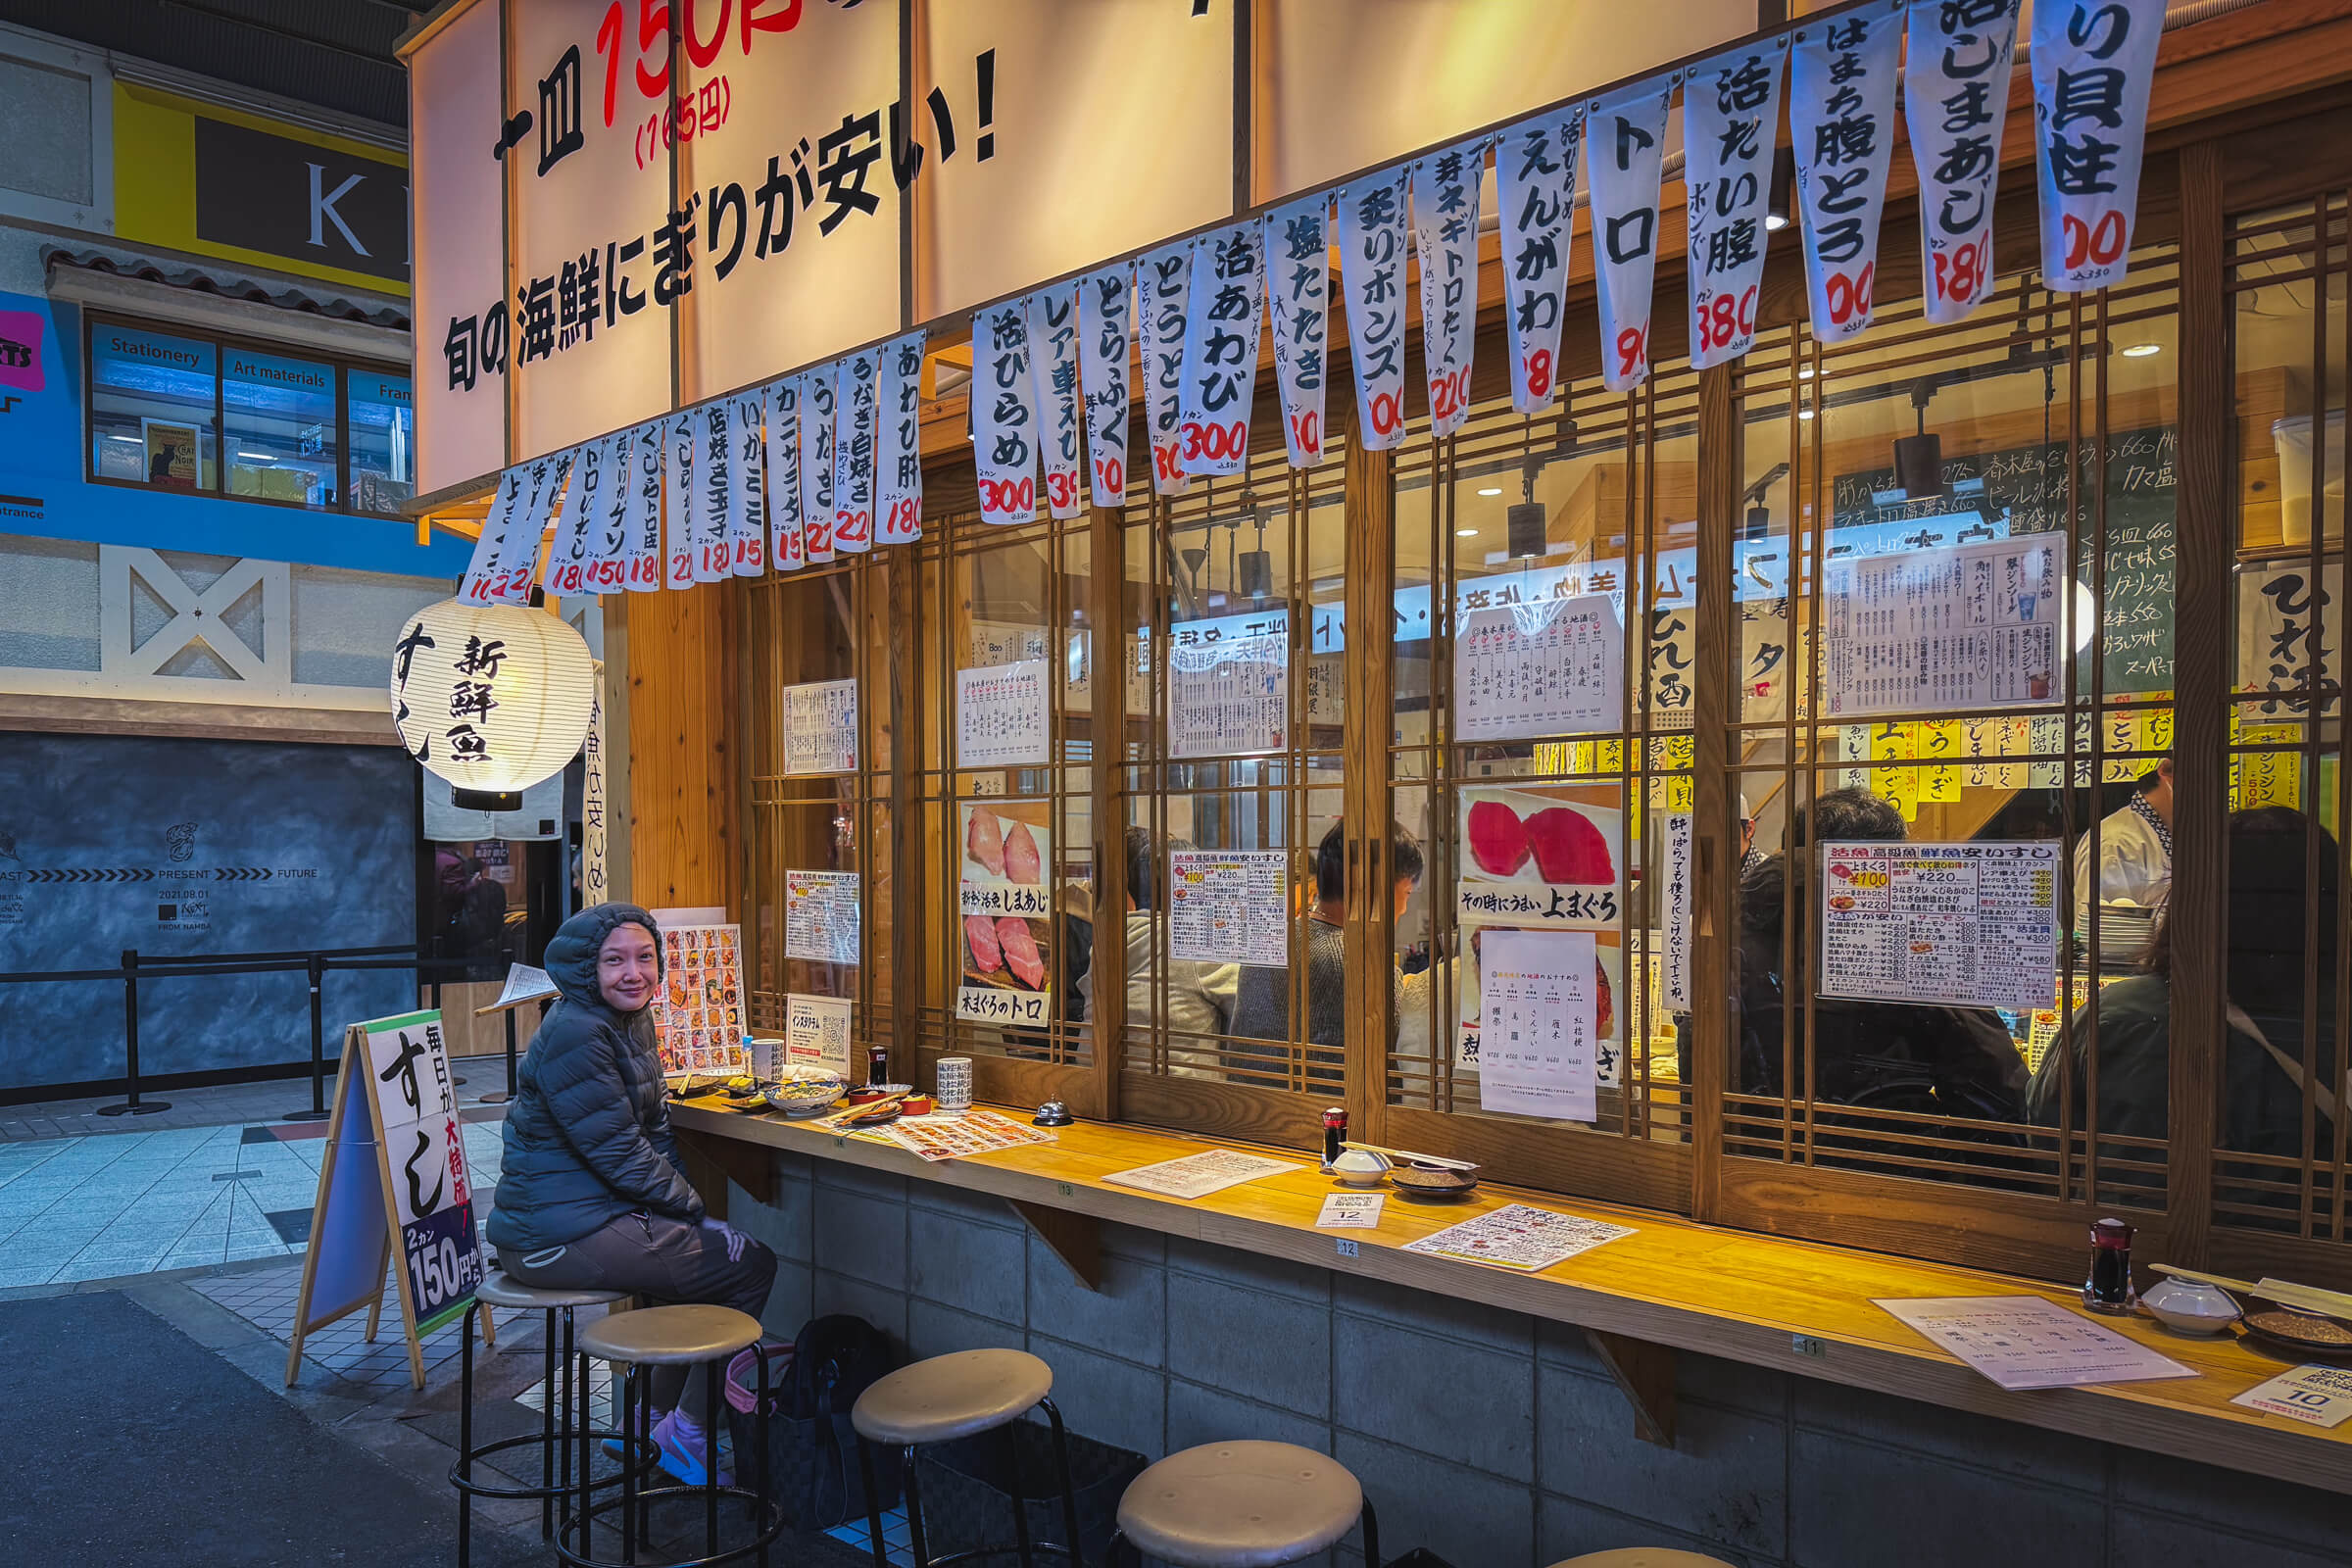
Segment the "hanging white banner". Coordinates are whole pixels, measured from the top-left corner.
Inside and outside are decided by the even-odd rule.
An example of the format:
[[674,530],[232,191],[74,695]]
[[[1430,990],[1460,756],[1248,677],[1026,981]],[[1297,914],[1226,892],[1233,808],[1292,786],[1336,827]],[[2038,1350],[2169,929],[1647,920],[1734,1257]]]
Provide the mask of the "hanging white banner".
[[1026,297],[1024,309],[1030,346],[1034,408],[1037,416],[1037,439],[1044,467],[1045,494],[1050,514],[1058,520],[1077,516],[1085,507],[1080,479],[1081,450],[1077,343],[1076,284],[1066,283],[1042,289]]
[[1936,324],[1951,324],[1965,318],[1993,288],[1992,221],[2018,15],[2018,0],[1913,0],[1909,11],[1904,91],[1905,116],[1921,191],[1925,316]]
[[1609,391],[1623,393],[1642,383],[1649,374],[1648,337],[1651,318],[1664,132],[1677,75],[1656,79],[1611,99],[1591,101],[1586,109],[1586,158],[1590,180],[1603,383]]
[[2166,9],[2165,0],[2036,0],[2029,60],[2034,90],[2043,284],[2054,292],[2086,292],[2118,282],[2124,277],[2134,221],[2149,96]]
[[687,410],[662,422],[663,498],[664,584],[671,589],[683,589],[705,579],[698,575],[693,472],[701,435],[697,411]]
[[1137,263],[1137,324],[1155,493],[1168,497],[1184,493],[1190,481],[1179,462],[1181,446],[1177,431],[1181,416],[1191,247],[1189,241],[1149,253]]
[[526,490],[530,489],[529,465],[510,468],[502,475],[480,528],[459,597],[463,603],[480,605],[498,601],[503,580],[502,558],[507,537],[515,527]]
[[822,564],[834,561],[834,460],[836,382],[831,366],[805,372],[801,379],[800,408],[803,544],[804,559],[808,564]]
[[1211,231],[1195,239],[1185,345],[1178,462],[1188,475],[1226,475],[1246,469],[1260,334],[1263,266],[1259,225],[1254,220]]
[[1093,505],[1116,510],[1126,505],[1130,420],[1130,268],[1123,264],[1083,277],[1077,286],[1083,398]]
[[583,521],[584,565],[583,582],[586,591],[601,593],[626,589],[630,556],[630,525],[635,490],[634,431],[624,430],[605,438],[602,444],[601,473],[592,510]]
[[662,538],[663,478],[667,466],[667,419],[644,422],[628,433],[631,479],[626,527],[626,589],[637,592],[660,591],[664,584],[665,566]]
[[1326,191],[1265,214],[1262,246],[1266,267],[1268,317],[1290,466],[1305,469],[1323,462],[1328,299],[1329,195]]
[[865,553],[871,550],[873,533],[876,445],[878,420],[877,351],[869,350],[844,358],[832,368],[836,378],[833,455],[834,524],[832,544],[841,553]]
[[611,484],[610,437],[576,447],[572,453],[570,478],[542,571],[541,583],[549,595],[575,595],[590,590],[588,571],[594,526]]
[[1029,523],[1035,516],[1035,477],[1038,464],[1025,302],[1015,300],[989,307],[975,316],[973,329],[974,377],[969,402],[982,522],[1001,526]]
[[1572,249],[1574,200],[1583,127],[1580,116],[1572,108],[1540,115],[1500,132],[1496,142],[1495,169],[1506,327],[1513,365],[1511,393],[1515,412],[1534,415],[1551,407],[1559,384],[1558,350]]
[[802,388],[801,378],[792,375],[768,384],[763,393],[765,474],[764,494],[768,514],[770,557],[778,570],[795,571],[804,567],[803,491],[799,410]]
[[1337,193],[1343,288],[1358,407],[1355,439],[1367,450],[1391,450],[1402,440],[1404,424],[1402,397],[1404,369],[1405,168],[1400,166]]
[[1766,223],[1788,45],[1786,33],[1724,54],[1686,73],[1684,101],[1691,361],[1694,369],[1705,369],[1744,355],[1753,344],[1759,292],[1769,233]]
[[766,568],[762,395],[756,390],[729,398],[730,437],[735,451],[733,507],[729,510],[727,545],[731,574],[738,576],[760,576]]
[[926,334],[921,328],[888,342],[878,353],[878,445],[875,463],[875,540],[880,545],[907,544],[920,538],[922,517],[922,473],[920,440],[921,382]]
[[700,441],[695,477],[697,487],[696,582],[720,581],[731,575],[731,533],[738,505],[734,411],[729,400],[719,399],[700,407]]
[[609,842],[604,695],[606,665],[600,661],[595,662],[590,724],[583,748],[581,908],[592,907],[610,899],[608,857]]
[[1813,334],[1824,343],[1843,342],[1872,322],[1877,247],[1893,137],[1895,92],[1904,0],[1883,0],[1875,12],[1853,12],[1795,29],[1790,67],[1789,113]]
[[1483,137],[1415,161],[1410,173],[1415,244],[1419,262],[1425,371],[1434,436],[1443,438],[1457,429],[1468,413],[1478,301],[1477,296],[1480,201],[1488,138]]

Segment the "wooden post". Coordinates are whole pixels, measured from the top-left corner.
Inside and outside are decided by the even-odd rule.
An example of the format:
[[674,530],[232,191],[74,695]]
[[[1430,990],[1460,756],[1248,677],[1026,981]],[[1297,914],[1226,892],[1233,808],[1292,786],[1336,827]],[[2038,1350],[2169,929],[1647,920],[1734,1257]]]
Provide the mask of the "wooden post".
[[1344,513],[1347,640],[1345,666],[1346,715],[1344,811],[1348,836],[1346,1104],[1357,1139],[1383,1142],[1394,995],[1393,876],[1389,853],[1393,806],[1390,787],[1394,672],[1395,491],[1393,455],[1350,439],[1346,451]]
[[[1737,891],[1741,855],[1733,777],[1740,633],[1733,571],[1733,536],[1742,497],[1743,440],[1734,367],[1722,365],[1700,372],[1696,553],[1694,564],[1697,600],[1694,645],[1692,856],[1690,902],[1691,1046],[1687,1093],[1692,1154],[1692,1213],[1703,1220],[1715,1212],[1722,1187],[1723,1096],[1730,1043],[1738,1022],[1732,971],[1737,945]],[[1644,843],[1657,842],[1645,829]]]
[[1130,643],[1125,634],[1124,513],[1096,506],[1090,510],[1092,719],[1091,726],[1092,815],[1095,841],[1095,897],[1091,975],[1094,1058],[1089,1103],[1072,1107],[1075,1113],[1105,1121],[1118,1119],[1126,1029],[1126,871],[1124,842],[1127,825],[1125,679]]

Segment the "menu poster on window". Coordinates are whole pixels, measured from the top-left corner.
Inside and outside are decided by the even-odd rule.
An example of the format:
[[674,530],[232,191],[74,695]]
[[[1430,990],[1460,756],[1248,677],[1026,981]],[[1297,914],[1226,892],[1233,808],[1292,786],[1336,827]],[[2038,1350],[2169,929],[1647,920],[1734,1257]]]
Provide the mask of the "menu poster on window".
[[785,956],[789,958],[847,965],[860,962],[859,873],[786,869]]
[[1170,654],[1168,696],[1169,753],[1177,759],[1263,754],[1283,750],[1288,734],[1289,636],[1287,628],[1186,644],[1181,626]]
[[1289,855],[1281,851],[1170,851],[1167,903],[1171,958],[1215,963],[1231,962],[1278,968],[1287,966]]
[[[1591,995],[1593,1078],[1599,1087],[1614,1088],[1622,1082],[1628,1031],[1619,1022],[1627,1010],[1618,1000],[1629,995],[1624,983],[1624,957],[1621,934],[1611,930],[1588,933],[1594,942]],[[1486,944],[1493,938],[1532,933],[1474,927],[1465,929],[1467,944],[1454,969],[1458,1015],[1454,1058],[1457,1071],[1483,1074],[1486,1024],[1485,986]]]
[[853,1006],[850,999],[795,994],[786,995],[785,1065],[826,1068],[846,1075],[850,1069],[850,1046]]
[[956,721],[957,727],[956,766],[963,768],[1002,766],[1045,766],[1051,760],[1048,697],[1049,664],[1044,659],[957,670]]
[[1832,843],[1822,846],[1823,950],[1820,995],[1861,1000],[1996,1007],[2029,1013],[2051,1004],[2057,986],[2057,888],[2064,846],[2057,840],[1969,843]]
[[1457,891],[1457,916],[1462,925],[1551,926],[1573,929],[1615,929],[1621,913],[1619,883],[1624,858],[1623,816],[1614,785],[1578,784],[1526,787],[1474,785],[1459,790],[1459,842],[1467,851]]
[[2053,533],[1831,561],[1826,568],[1824,650],[1828,711],[1832,717],[2021,706],[2058,699],[2060,641],[2070,583],[2063,562],[2064,539]]
[[653,1004],[658,1048],[664,1075],[718,1072],[736,1074],[748,1071],[743,982],[741,976],[739,927],[733,924],[663,925],[663,984]]
[[783,690],[785,759],[784,773],[788,776],[831,775],[856,772],[858,765],[858,703],[856,679],[786,686]]
[[985,1022],[1041,1025],[1047,1021],[1053,930],[1051,898],[1043,876],[1053,863],[1050,802],[961,802],[962,856],[958,875],[962,976],[956,1016]]
[[1590,1122],[1596,1118],[1594,1045],[1596,952],[1591,932],[1489,930],[1482,933],[1481,986],[1483,1001],[1480,1086],[1482,1110]]
[[1539,600],[1467,612],[1454,639],[1454,733],[1462,741],[1524,739],[1618,730],[1622,725],[1624,686],[1622,671],[1623,630],[1609,596],[1592,593],[1568,599]]

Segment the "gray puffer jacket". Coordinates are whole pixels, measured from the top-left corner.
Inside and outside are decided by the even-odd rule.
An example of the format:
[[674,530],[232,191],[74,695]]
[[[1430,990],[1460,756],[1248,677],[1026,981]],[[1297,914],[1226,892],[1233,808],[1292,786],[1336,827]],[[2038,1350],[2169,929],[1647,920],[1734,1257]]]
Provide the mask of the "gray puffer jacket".
[[642,1209],[691,1222],[702,1219],[704,1204],[685,1177],[668,1120],[666,1091],[651,1037],[650,1009],[621,1015],[604,1000],[597,986],[597,956],[606,938],[620,924],[637,923],[654,935],[660,964],[660,937],[652,916],[632,905],[605,904],[581,911],[565,921],[546,948],[545,966],[562,996],[534,1034],[503,1127],[503,1167],[485,1236],[495,1248],[527,1251],[577,1240],[620,1216]]

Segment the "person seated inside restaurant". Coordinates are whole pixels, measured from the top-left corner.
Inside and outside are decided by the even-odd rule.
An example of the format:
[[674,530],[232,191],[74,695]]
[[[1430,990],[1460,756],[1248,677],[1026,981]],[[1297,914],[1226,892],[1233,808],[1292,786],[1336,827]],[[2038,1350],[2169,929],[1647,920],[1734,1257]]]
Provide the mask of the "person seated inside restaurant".
[[[2315,1130],[2320,1149],[2332,1148],[2334,1116],[2341,1113],[2335,973],[2340,855],[2333,837],[2321,828],[2317,940],[2308,913],[2310,820],[2296,809],[2273,807],[2236,811],[2229,819],[2224,977],[2227,1008],[2219,1136],[2221,1147],[2242,1152],[2300,1157],[2307,1080],[2304,1002],[2307,976],[2317,966]],[[2172,982],[2178,953],[2170,910],[2160,920],[2136,975],[2105,986],[2097,993],[2098,1132],[2162,1141],[2168,1136]],[[2056,1126],[2069,1097],[2081,1115],[2092,1020],[2088,1003],[2074,1015],[2071,1031],[2072,1073],[2063,1069],[2066,1054],[2052,1048],[2032,1080],[2027,1105],[2034,1121]],[[2132,1151],[2133,1158],[2161,1159],[2161,1152]]]
[[[1183,1037],[1224,1035],[1232,1018],[1241,970],[1238,964],[1168,958],[1166,962],[1165,1022],[1170,1034],[1171,1072],[1178,1077],[1215,1077],[1214,1071],[1190,1061],[1202,1051]],[[1125,837],[1126,891],[1125,960],[1127,1020],[1130,1028],[1148,1028],[1154,1019],[1159,993],[1152,961],[1163,922],[1155,897],[1159,859],[1151,830],[1130,826]],[[1094,1016],[1093,974],[1082,973],[1075,982],[1083,1020]],[[1196,847],[1186,839],[1171,839],[1169,850],[1186,851]]]
[[[650,1008],[663,978],[658,929],[651,914],[631,905],[602,904],[564,921],[546,949],[545,968],[561,995],[532,1037],[503,1127],[503,1168],[485,1234],[503,1270],[516,1282],[536,1288],[615,1290],[666,1303],[721,1303],[758,1317],[765,1304],[778,1263],[770,1250],[709,1214],[688,1179],[672,1134]],[[716,1420],[704,1380],[673,1366],[656,1370],[652,1398],[661,1415],[653,1430],[664,1470],[690,1485],[704,1482]]]
[[[1315,902],[1309,912],[1306,963],[1306,1045],[1327,1049],[1313,1053],[1310,1081],[1336,1084],[1340,1077],[1338,1064],[1346,1043],[1346,993],[1347,846],[1344,822],[1335,821],[1320,842],[1316,856]],[[1233,1016],[1232,1033],[1238,1037],[1286,1042],[1291,1039],[1291,973],[1286,969],[1245,966]],[[1395,917],[1400,917],[1423,873],[1424,859],[1419,840],[1400,824],[1392,822],[1390,858]],[[1401,1000],[1392,1013],[1392,1025],[1405,1003]],[[1392,989],[1400,978],[1392,967]]]
[[2085,831],[2075,844],[2073,865],[2078,932],[2087,932],[2092,896],[2102,903],[2121,903],[2152,909],[2161,907],[2169,895],[2172,873],[2173,763],[2169,756],[2138,780],[2136,792],[2124,808],[2105,817],[2099,824],[2095,879],[2091,863],[2092,836]]
[[[2023,1058],[1998,1015],[1986,1009],[1818,997],[1813,1002],[1813,1092],[1817,1102],[1982,1119],[2014,1120],[2021,1114],[2028,1076]],[[1846,788],[1824,794],[1789,819],[1789,853],[1770,856],[1744,874],[1739,887],[1741,923],[1737,956],[1740,1030],[1735,1081],[1744,1093],[1779,1097],[1788,1065],[1790,1095],[1804,1092],[1803,1054],[1784,1054],[1802,1028],[1805,988],[1818,983],[1818,963],[1809,960],[1803,941],[1814,870],[1813,846],[1832,842],[1903,842],[1906,823],[1895,805],[1864,789]]]

